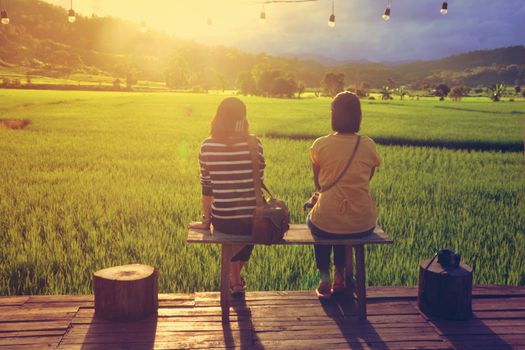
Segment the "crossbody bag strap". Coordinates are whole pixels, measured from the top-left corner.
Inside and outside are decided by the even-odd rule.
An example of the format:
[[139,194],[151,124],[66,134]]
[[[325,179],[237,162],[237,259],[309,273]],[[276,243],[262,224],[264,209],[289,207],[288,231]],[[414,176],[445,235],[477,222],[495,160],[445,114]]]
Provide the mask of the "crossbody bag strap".
[[262,190],[261,188],[263,184],[260,177],[259,164],[259,151],[258,142],[255,136],[251,135],[248,138],[248,143],[252,161],[252,172],[254,187],[256,202],[256,207],[262,207],[264,204],[264,200],[262,194]]
[[360,144],[361,137],[362,136],[358,135],[356,145],[351,155],[351,156],[342,172],[340,174],[330,185],[323,188],[318,192],[322,193],[327,191],[335,186],[341,179],[346,173],[352,163],[354,159]]

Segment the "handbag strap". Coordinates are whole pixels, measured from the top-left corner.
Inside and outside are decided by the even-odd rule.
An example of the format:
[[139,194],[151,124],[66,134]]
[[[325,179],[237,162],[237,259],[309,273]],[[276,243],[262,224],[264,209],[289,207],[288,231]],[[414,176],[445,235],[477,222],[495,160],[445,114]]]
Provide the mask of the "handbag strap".
[[258,143],[256,137],[251,134],[248,138],[248,143],[252,161],[252,172],[256,202],[256,207],[262,207],[264,204],[264,200],[262,194],[262,187],[267,188],[263,184],[260,177],[259,164],[259,156]]
[[338,177],[328,186],[327,186],[319,191],[321,193],[325,192],[332,188],[340,181],[347,171],[352,163],[354,159],[360,144],[361,137],[362,136],[358,135],[356,145],[345,167]]

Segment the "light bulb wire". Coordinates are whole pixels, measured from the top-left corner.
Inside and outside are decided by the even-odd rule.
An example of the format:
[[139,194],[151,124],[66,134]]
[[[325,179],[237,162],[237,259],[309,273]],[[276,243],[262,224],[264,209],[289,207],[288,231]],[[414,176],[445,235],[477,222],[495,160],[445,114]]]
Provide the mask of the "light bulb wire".
[[73,7],[73,0],[70,0],[70,8],[72,11]]

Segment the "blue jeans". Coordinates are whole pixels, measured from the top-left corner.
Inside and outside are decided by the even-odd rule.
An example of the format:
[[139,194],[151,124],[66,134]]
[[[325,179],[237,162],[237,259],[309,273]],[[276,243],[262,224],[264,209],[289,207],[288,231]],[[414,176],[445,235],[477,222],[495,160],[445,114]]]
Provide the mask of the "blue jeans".
[[[344,245],[314,245],[314,250],[317,268],[322,271],[328,271],[330,268],[330,259],[332,248],[334,253],[334,265],[338,268],[343,268],[346,266],[345,247]],[[313,235],[320,238],[333,239],[345,239],[362,237],[373,233],[375,227],[365,232],[348,234],[336,234],[327,232],[320,229],[313,224],[308,216],[307,224]]]

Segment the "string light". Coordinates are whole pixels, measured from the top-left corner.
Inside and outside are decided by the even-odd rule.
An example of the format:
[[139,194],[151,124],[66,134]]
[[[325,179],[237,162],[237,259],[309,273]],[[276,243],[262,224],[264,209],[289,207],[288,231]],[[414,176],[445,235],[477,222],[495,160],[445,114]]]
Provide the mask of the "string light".
[[68,12],[68,19],[69,23],[75,23],[76,21],[76,15],[74,10],[73,9],[73,0],[71,0],[70,3],[70,10]]
[[1,10],[0,14],[1,22],[4,26],[5,25],[9,24],[10,20],[8,16],[8,14],[6,10]]
[[[4,25],[8,25],[10,22],[10,20],[6,9],[5,8],[1,8],[3,9],[0,9],[0,22]],[[3,2],[0,1],[0,5],[2,5]]]
[[260,23],[264,24],[265,22],[266,24],[266,15],[265,11],[264,2],[262,5],[262,8],[259,19]]
[[388,5],[386,7],[383,15],[382,16],[382,17],[385,22],[389,20],[391,15],[391,1],[389,1]]
[[329,18],[328,22],[328,26],[331,28],[335,27],[335,20],[334,5],[334,1],[336,0],[332,0],[332,12]]
[[446,15],[448,12],[448,2],[446,1],[444,1],[441,8],[440,12],[442,15]]

